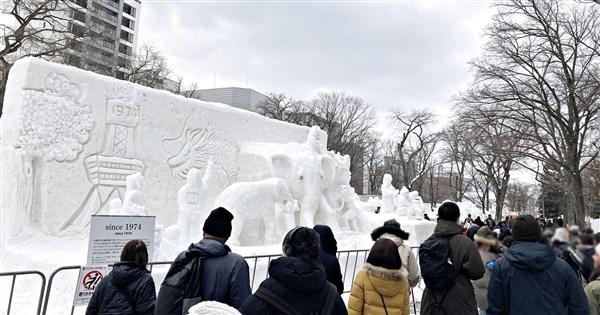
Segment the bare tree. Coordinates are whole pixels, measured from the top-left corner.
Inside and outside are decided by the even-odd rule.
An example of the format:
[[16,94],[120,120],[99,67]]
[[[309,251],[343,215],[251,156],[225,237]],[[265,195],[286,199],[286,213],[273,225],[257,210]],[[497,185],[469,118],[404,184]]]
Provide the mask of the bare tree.
[[496,5],[498,12],[485,32],[489,39],[482,57],[471,62],[475,73],[475,80],[471,89],[460,96],[464,105],[494,112],[497,117],[502,117],[506,127],[527,126],[526,132],[521,132],[519,136],[533,144],[525,155],[539,162],[552,164],[558,169],[564,169],[563,175],[570,193],[573,209],[569,220],[583,226],[585,222],[585,204],[582,179],[582,171],[598,157],[598,135],[595,131],[600,93],[599,71],[600,67],[600,32],[599,7],[572,2],[520,0],[507,0]]
[[[152,88],[163,89],[167,88],[166,84],[169,79],[171,72],[166,59],[158,49],[151,45],[143,43],[130,61],[125,63],[124,80],[125,80]],[[174,87],[176,87],[178,83],[174,82]]]
[[432,166],[432,158],[438,139],[438,135],[429,131],[429,127],[434,121],[433,114],[427,110],[417,110],[406,112],[398,108],[392,111],[393,115],[392,119],[397,125],[397,130],[399,135],[396,142],[396,148],[394,156],[399,166],[402,185],[407,187],[410,190],[416,190],[420,191],[425,180],[424,176]]
[[302,123],[306,110],[303,101],[293,99],[282,93],[268,93],[266,100],[257,105],[257,110],[259,114],[270,118],[298,124]]
[[472,149],[471,151],[472,142],[475,138],[471,135],[477,131],[471,129],[459,122],[451,122],[444,130],[441,134],[440,138],[444,145],[442,150],[442,154],[446,163],[450,164],[450,168],[448,175],[450,182],[450,187],[454,190],[453,200],[460,201],[464,198],[466,192],[469,187],[471,178],[467,178],[467,168],[472,161]]
[[369,141],[367,147],[365,148],[364,161],[365,164],[364,169],[367,174],[369,184],[369,188],[366,193],[373,195],[381,194],[381,184],[383,179],[384,171],[384,163],[383,148],[381,140],[379,134],[374,134]]
[[69,22],[73,20],[68,16],[73,12],[78,11],[74,2],[65,0],[13,0],[2,2],[2,7],[0,29],[1,36],[0,43],[0,113],[2,110],[5,90],[9,72],[13,64],[17,59],[25,57],[42,57],[48,59],[58,56],[66,50],[81,45],[80,40],[88,35],[84,28]]
[[330,92],[328,93],[320,93],[312,100],[307,105],[306,112],[302,113],[303,120],[301,124],[310,126],[314,125],[318,126],[328,134],[327,148],[334,151],[349,155],[351,159],[350,171],[354,171],[363,168],[365,164],[364,156],[366,148],[371,140],[372,132],[376,123],[375,111],[373,107],[363,99],[359,97],[348,95],[343,92]]

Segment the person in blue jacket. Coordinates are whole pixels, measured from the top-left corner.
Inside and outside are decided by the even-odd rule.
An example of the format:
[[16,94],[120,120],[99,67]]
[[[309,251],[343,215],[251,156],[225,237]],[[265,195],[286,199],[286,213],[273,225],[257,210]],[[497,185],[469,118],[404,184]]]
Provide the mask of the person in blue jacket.
[[497,261],[494,265],[488,291],[488,315],[523,314],[550,315],[589,315],[588,303],[581,284],[572,268],[563,260],[556,257],[552,248],[545,244],[538,243],[541,236],[541,230],[533,215],[520,215],[513,223],[512,233],[515,243],[504,256]]

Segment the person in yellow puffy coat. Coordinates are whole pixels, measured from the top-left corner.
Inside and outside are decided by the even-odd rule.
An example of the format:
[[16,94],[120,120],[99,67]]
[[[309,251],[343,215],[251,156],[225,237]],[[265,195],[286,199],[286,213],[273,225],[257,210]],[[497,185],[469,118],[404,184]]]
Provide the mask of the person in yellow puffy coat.
[[395,243],[391,240],[382,238],[376,241],[371,249],[368,257],[363,269],[359,271],[352,288],[350,297],[348,303],[348,315],[355,315],[362,314],[367,315],[408,315],[410,311],[409,300],[409,295],[408,272],[402,267],[402,263]]

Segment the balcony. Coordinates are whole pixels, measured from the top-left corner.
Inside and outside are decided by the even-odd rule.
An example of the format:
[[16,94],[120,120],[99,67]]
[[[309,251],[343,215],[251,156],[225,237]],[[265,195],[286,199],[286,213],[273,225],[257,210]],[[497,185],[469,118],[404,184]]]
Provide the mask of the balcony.
[[84,8],[87,8],[87,0],[69,0],[72,2]]
[[116,28],[111,28],[105,25],[101,25],[97,23],[94,23],[90,28],[91,31],[93,32],[101,35],[114,37],[116,34]]
[[99,2],[101,2],[109,6],[118,10],[120,5],[119,2],[117,2],[110,0],[99,0]]
[[112,15],[108,13],[108,12],[101,8],[94,6],[92,10],[92,12],[96,15],[105,19],[116,23],[117,21],[117,16]]

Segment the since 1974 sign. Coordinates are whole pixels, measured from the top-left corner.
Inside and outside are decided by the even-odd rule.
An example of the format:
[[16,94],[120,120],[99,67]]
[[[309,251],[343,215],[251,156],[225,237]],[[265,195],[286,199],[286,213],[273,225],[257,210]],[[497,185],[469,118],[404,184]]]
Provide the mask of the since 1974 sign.
[[139,239],[145,242],[148,250],[149,260],[152,260],[153,254],[155,223],[156,218],[153,216],[124,216],[102,215],[96,215],[91,218],[87,263],[90,265],[111,264],[120,261],[120,254],[125,244],[130,241],[135,239]]

